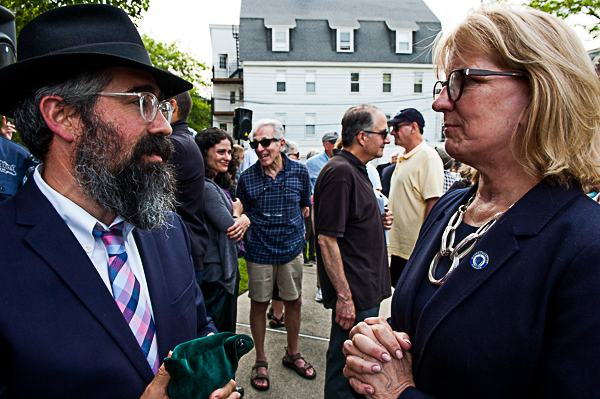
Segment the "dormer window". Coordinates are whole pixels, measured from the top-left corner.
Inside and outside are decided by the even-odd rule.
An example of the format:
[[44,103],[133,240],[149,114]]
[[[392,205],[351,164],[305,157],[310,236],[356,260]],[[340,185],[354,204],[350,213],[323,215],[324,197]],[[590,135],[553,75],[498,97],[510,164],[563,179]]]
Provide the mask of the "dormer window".
[[337,52],[354,52],[354,29],[343,29],[337,28]]
[[412,38],[413,30],[396,30],[396,53],[403,54],[412,54]]
[[289,52],[289,28],[272,28],[272,52]]

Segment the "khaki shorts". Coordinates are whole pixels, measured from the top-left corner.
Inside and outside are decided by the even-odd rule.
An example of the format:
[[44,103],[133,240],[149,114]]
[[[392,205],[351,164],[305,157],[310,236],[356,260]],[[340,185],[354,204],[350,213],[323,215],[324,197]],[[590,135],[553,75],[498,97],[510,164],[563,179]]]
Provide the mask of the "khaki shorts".
[[279,294],[282,299],[286,301],[292,301],[297,299],[301,296],[302,288],[303,260],[302,251],[297,257],[288,263],[277,265],[272,265],[260,264],[247,261],[248,283],[249,295],[250,299],[259,302],[267,302],[271,299],[273,291],[274,283],[276,280],[279,290]]

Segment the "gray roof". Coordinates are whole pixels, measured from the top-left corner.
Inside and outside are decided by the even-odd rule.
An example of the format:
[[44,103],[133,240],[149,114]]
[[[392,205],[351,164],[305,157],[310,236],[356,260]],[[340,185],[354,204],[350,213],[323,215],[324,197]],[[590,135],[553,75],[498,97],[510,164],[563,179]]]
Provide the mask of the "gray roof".
[[441,23],[438,19],[422,0],[242,0],[240,18],[262,18],[267,26],[278,25],[296,26],[295,19],[314,20],[328,20],[330,27],[360,27],[359,21],[384,21],[390,29],[405,28],[406,22],[427,22]]
[[[240,61],[312,61],[337,62],[431,63],[430,48],[427,48],[441,29],[441,23],[422,0],[242,0],[240,24]],[[290,52],[272,52],[271,26],[290,26]],[[336,51],[336,27],[354,27],[354,53],[344,53]],[[413,54],[395,54],[395,29],[413,29]]]

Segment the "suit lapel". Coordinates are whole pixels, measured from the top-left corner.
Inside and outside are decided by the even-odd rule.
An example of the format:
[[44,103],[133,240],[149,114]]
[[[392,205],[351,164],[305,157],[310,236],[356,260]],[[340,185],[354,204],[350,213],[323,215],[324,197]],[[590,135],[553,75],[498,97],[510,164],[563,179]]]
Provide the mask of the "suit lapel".
[[[134,235],[136,243],[142,262],[150,295],[154,317],[159,355],[161,360],[167,357],[169,350],[173,350],[170,345],[172,335],[171,330],[172,323],[171,316],[172,316],[168,291],[160,255],[157,250],[153,234],[146,230],[134,229]],[[164,234],[162,230],[159,231]]]
[[24,195],[20,196],[22,200],[17,203],[17,223],[32,226],[31,231],[23,238],[32,248],[62,279],[69,288],[112,337],[127,356],[143,378],[149,383],[153,379],[153,374],[128,324],[87,255],[69,228],[38,188],[31,178],[22,189]]
[[[394,300],[394,303],[402,306],[402,319],[399,325],[402,330],[407,332],[412,337],[416,336],[416,331],[417,326],[413,325],[413,314],[414,302],[420,288],[421,282],[427,275],[429,264],[439,249],[441,244],[440,240],[443,232],[452,214],[458,209],[459,205],[465,203],[475,190],[470,190],[460,194],[461,199],[459,199],[455,206],[449,207],[437,214],[429,225],[421,231],[413,252],[404,272],[406,274],[399,281],[394,294],[399,296],[399,300]],[[415,259],[425,260],[421,262],[411,262]],[[413,348],[413,354],[416,353]]]
[[[423,353],[436,329],[454,309],[469,298],[473,292],[492,279],[494,275],[519,249],[517,236],[536,236],[545,225],[566,203],[582,193],[580,186],[565,190],[558,186],[552,186],[544,181],[533,188],[499,219],[497,223],[485,234],[472,251],[463,258],[458,267],[449,277],[424,307],[417,326],[412,325],[412,313],[413,305],[423,277],[427,278],[429,264],[439,249],[441,237],[450,217],[458,208],[475,190],[470,190],[453,206],[446,209],[431,225],[424,233],[424,239],[420,240],[417,258],[421,259],[420,265],[410,268],[404,281],[413,282],[407,287],[405,315],[405,325],[410,327],[418,339],[414,340],[413,354],[415,361],[413,369],[416,377],[419,370]],[[489,264],[479,271],[471,267],[470,262],[471,256],[478,251],[484,251],[489,257]]]

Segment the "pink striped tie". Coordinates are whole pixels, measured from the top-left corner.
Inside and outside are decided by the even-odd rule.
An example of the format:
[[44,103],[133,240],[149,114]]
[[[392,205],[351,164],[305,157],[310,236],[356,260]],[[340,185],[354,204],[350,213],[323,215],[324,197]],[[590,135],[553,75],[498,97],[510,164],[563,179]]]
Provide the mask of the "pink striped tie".
[[98,223],[93,232],[94,236],[101,238],[106,247],[109,257],[108,264],[109,274],[115,301],[129,325],[129,326],[155,375],[159,367],[159,362],[154,321],[148,304],[148,300],[141,290],[139,282],[127,263],[127,255],[125,248],[121,222],[104,231]]

